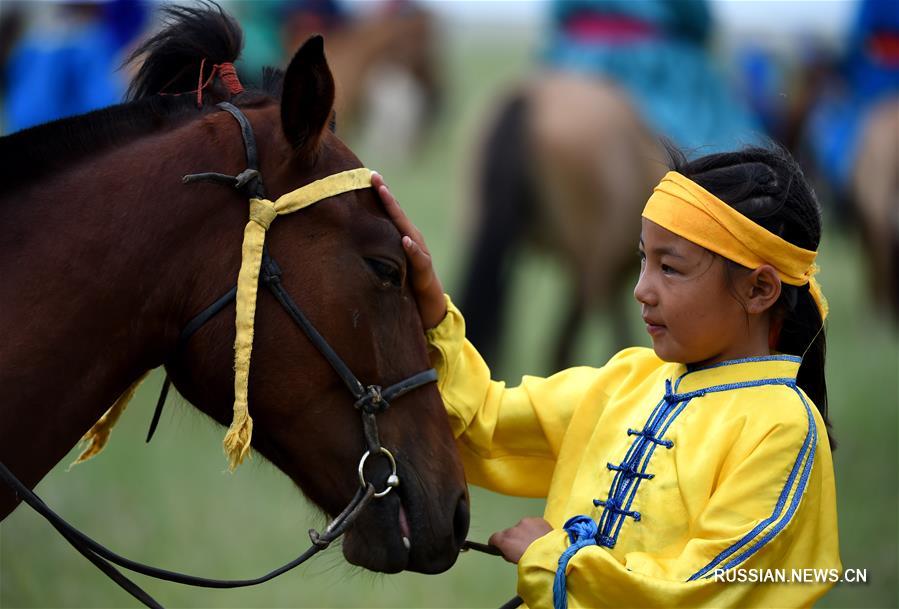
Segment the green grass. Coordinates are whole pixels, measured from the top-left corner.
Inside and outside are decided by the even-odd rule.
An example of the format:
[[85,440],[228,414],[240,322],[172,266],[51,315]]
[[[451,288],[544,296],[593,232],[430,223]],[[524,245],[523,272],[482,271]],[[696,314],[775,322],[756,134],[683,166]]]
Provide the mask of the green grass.
[[[230,476],[220,447],[224,430],[178,399],[171,402],[152,445],[142,443],[161,377],[149,378],[118,426],[105,453],[90,463],[65,471],[73,452],[42,481],[37,490],[50,505],[85,532],[131,558],[195,574],[221,578],[257,576],[299,554],[308,544],[306,529],[323,521],[285,477],[257,457]],[[831,303],[828,373],[832,414],[840,446],[835,455],[843,566],[868,569],[868,584],[836,588],[819,607],[897,607],[897,479],[897,409],[899,360],[896,333],[869,309],[861,275],[863,261],[856,239],[829,232],[823,247],[821,280]],[[383,173],[428,240],[449,292],[458,281],[466,245],[464,229],[475,138],[495,94],[527,69],[526,45],[492,46],[483,43],[452,48],[447,76],[453,88],[445,117],[422,154],[409,164],[378,165],[376,150],[361,157]],[[514,594],[515,569],[499,559],[475,554],[462,555],[453,570],[438,576],[414,575],[378,576],[347,566],[336,547],[307,565],[258,588],[229,591],[200,590],[134,577],[167,607],[494,607]],[[67,545],[53,529],[26,507],[21,507],[0,526],[0,607],[117,607],[138,605]],[[516,272],[515,303],[507,322],[513,330],[497,375],[514,382],[523,373],[547,373],[547,345],[554,332],[566,286],[555,263],[530,256]],[[485,541],[491,532],[513,524],[524,515],[541,515],[543,502],[502,497],[474,489],[471,538]],[[600,365],[612,349],[606,322],[594,319],[581,339],[579,359]]]

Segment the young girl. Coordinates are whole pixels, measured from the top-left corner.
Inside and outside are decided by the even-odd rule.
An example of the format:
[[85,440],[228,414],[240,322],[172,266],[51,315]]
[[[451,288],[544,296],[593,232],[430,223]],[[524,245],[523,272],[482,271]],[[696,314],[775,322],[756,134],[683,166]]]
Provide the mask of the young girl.
[[797,164],[782,150],[753,148],[733,153],[714,154],[688,162],[680,155],[645,205],[639,244],[641,271],[634,292],[654,348],[625,348],[601,368],[576,367],[545,378],[525,376],[515,389],[490,379],[488,367],[464,336],[464,318],[443,293],[420,232],[409,222],[378,175],[374,184],[400,232],[412,271],[412,280],[442,394],[470,482],[506,494],[547,498],[544,519],[530,518],[489,538],[508,560],[518,564],[518,593],[529,607],[807,607],[824,594],[841,572],[824,368],[826,303],[812,274],[821,231],[819,207]]

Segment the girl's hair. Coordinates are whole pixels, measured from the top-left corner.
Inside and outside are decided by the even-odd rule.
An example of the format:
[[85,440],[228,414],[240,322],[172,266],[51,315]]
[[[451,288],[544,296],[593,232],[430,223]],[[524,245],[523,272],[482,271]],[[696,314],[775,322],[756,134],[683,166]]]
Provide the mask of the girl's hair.
[[[821,211],[814,192],[807,182],[798,164],[784,148],[774,145],[767,147],[750,147],[734,152],[712,154],[688,161],[682,152],[669,143],[665,142],[673,169],[701,186],[754,222],[798,247],[816,251],[821,237]],[[773,348],[780,352],[803,356],[796,382],[815,403],[825,423],[831,448],[837,447],[828,415],[825,373],[826,338],[821,316],[809,290],[809,285],[795,286],[783,284],[781,295],[773,309],[775,327],[780,325]],[[729,278],[732,270],[743,267],[727,260]]]

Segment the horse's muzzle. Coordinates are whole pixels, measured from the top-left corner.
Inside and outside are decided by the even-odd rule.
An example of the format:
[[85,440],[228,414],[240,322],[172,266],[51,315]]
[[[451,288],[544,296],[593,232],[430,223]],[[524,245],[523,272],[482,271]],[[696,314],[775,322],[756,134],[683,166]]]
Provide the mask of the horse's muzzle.
[[423,494],[417,493],[413,484],[399,486],[391,495],[369,505],[346,535],[343,542],[343,551],[347,561],[373,571],[393,573],[405,570],[430,574],[440,573],[448,569],[455,563],[468,531],[470,519],[468,496],[463,486],[451,501],[428,505]]

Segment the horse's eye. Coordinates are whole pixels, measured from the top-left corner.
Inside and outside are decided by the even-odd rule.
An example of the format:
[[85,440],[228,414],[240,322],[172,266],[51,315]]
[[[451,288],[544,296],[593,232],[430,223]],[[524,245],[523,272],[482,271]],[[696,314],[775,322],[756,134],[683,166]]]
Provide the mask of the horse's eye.
[[401,271],[392,263],[381,259],[369,258],[364,258],[367,264],[375,274],[383,287],[401,287],[403,279]]

